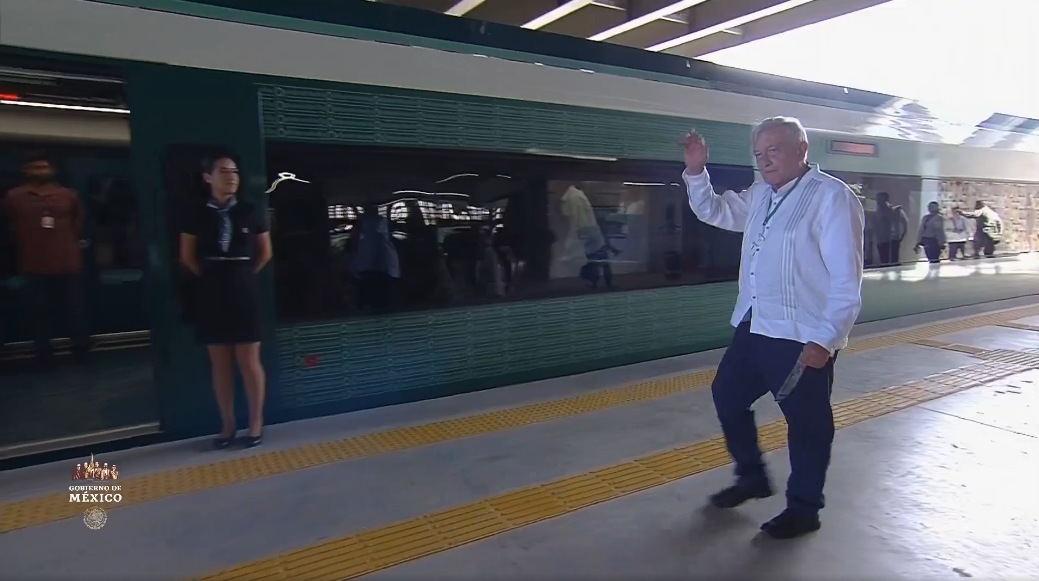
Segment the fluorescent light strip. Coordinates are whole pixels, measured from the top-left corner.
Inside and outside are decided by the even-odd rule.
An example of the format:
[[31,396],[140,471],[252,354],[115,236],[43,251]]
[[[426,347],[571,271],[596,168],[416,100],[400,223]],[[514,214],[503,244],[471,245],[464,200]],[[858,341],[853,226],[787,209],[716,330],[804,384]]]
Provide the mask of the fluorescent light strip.
[[461,0],[446,11],[444,14],[458,16],[462,16],[483,4],[487,0]]
[[92,112],[106,113],[127,114],[131,112],[127,109],[122,109],[82,106],[67,105],[44,103],[9,100],[0,100],[0,105],[15,105],[31,107],[45,108],[66,110]]
[[808,3],[814,0],[787,0],[787,1],[728,21],[669,40],[647,48],[646,50],[657,52],[664,51],[730,29],[786,11]]
[[527,29],[537,29],[563,18],[568,15],[594,2],[594,0],[569,0],[569,1],[523,25],[522,28]]
[[602,41],[640,27],[651,22],[692,7],[707,1],[705,0],[682,0],[672,4],[625,22],[612,28],[589,37],[589,40],[598,41]]

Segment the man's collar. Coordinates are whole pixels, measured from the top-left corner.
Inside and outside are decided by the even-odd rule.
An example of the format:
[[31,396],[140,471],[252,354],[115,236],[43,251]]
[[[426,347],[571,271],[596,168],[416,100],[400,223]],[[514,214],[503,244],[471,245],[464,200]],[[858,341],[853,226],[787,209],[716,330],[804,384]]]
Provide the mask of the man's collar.
[[208,205],[214,209],[223,210],[229,209],[237,204],[237,195],[233,195],[227,198],[223,204],[217,201],[214,197],[210,197],[208,201]]
[[810,174],[819,171],[818,165],[816,164],[809,163],[803,173],[796,177],[777,189],[770,188],[773,194],[780,195],[790,193],[795,186],[797,184]]

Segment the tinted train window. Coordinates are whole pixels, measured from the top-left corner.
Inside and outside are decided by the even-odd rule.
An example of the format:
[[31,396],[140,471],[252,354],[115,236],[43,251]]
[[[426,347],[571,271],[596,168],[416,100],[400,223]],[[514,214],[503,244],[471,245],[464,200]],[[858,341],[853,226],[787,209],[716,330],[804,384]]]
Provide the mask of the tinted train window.
[[[672,163],[594,160],[444,151],[307,146],[272,143],[268,145],[270,201],[279,311],[282,320],[319,318],[622,291],[735,279],[738,270],[740,236],[703,225],[690,211],[681,178],[681,165]],[[750,185],[754,175],[749,168],[711,167],[716,189],[741,189]]]

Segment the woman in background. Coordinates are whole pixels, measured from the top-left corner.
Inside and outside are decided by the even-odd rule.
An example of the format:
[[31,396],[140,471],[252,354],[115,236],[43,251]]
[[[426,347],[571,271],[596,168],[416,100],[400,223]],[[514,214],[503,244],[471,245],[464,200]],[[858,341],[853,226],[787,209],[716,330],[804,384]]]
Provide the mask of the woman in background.
[[209,198],[196,201],[189,207],[180,238],[180,258],[183,265],[196,276],[196,331],[199,342],[207,346],[211,362],[213,386],[222,421],[221,433],[214,443],[217,448],[226,448],[234,441],[237,429],[234,412],[234,365],[236,360],[241,371],[249,406],[249,428],[245,443],[249,448],[259,445],[262,439],[265,374],[260,358],[262,323],[257,274],[272,258],[269,230],[260,208],[236,196],[240,182],[237,164],[228,155],[210,159],[204,164],[203,177],[210,190]]
[[917,244],[914,249],[917,253],[922,246],[930,263],[939,263],[941,254],[946,245],[946,240],[944,219],[940,212],[940,207],[936,201],[928,203],[928,212],[922,219],[919,231]]
[[960,214],[960,210],[959,206],[954,206],[946,223],[946,237],[949,248],[948,254],[950,260],[967,259],[965,247],[970,235],[969,230],[970,225],[968,220]]

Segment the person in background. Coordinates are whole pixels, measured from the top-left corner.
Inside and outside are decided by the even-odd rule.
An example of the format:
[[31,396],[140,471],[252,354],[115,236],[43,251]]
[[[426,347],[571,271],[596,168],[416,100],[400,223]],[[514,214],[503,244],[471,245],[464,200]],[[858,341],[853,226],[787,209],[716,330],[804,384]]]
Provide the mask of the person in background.
[[373,307],[378,310],[389,308],[393,296],[395,283],[401,278],[400,259],[391,234],[391,225],[388,219],[380,214],[378,204],[369,203],[364,206],[355,226],[355,249],[351,261],[351,270],[357,280],[358,293],[357,306],[363,309]]
[[918,252],[922,246],[929,263],[939,263],[941,254],[946,244],[944,219],[940,212],[940,208],[937,202],[932,201],[928,205],[928,213],[922,218],[917,241],[914,251]]
[[864,208],[848,185],[808,164],[808,137],[798,120],[781,116],[763,121],[751,132],[753,151],[762,179],[742,193],[715,194],[706,166],[709,152],[704,140],[693,131],[684,138],[685,180],[690,206],[700,220],[714,227],[744,233],[737,302],[731,321],[737,330],[718,367],[712,388],[714,402],[736,473],[736,483],[712,496],[710,502],[718,508],[734,508],[749,500],[774,494],[757,439],[758,433],[751,405],[770,391],[776,397],[787,421],[791,474],[786,488],[787,509],[761,527],[766,534],[783,539],[797,537],[820,529],[819,511],[825,506],[823,493],[835,429],[831,405],[834,365],[839,350],[844,348],[862,305]]
[[265,374],[260,357],[262,319],[257,274],[272,258],[272,247],[264,213],[256,205],[237,197],[240,181],[237,163],[227,155],[205,161],[203,168],[203,177],[210,190],[209,198],[192,202],[180,238],[180,258],[183,265],[197,277],[195,326],[199,342],[207,346],[211,362],[213,386],[222,422],[222,430],[215,442],[216,448],[226,448],[234,441],[237,429],[234,411],[234,366],[236,360],[242,374],[249,406],[249,428],[245,446],[254,447],[261,443],[263,428],[263,410],[265,391]]
[[890,195],[886,192],[879,192],[876,197],[877,207],[874,215],[873,234],[875,238],[878,252],[878,263],[883,266],[891,266],[900,264],[900,248],[908,230],[908,218],[902,206],[893,206],[890,202]]
[[23,162],[25,183],[7,192],[1,204],[10,222],[10,230],[17,248],[19,274],[26,277],[28,286],[26,295],[34,328],[36,361],[45,367],[51,358],[51,320],[54,313],[64,314],[69,325],[73,352],[77,360],[84,362],[88,348],[88,336],[84,310],[81,275],[83,268],[82,248],[87,245],[83,237],[84,213],[80,198],[76,192],[57,184],[54,165],[44,152],[36,151],[26,155]]
[[976,227],[973,240],[973,258],[980,258],[981,253],[990,258],[994,256],[995,248],[1001,241],[1002,229],[1002,221],[996,212],[987,206],[985,202],[978,200],[975,204],[975,210],[971,212],[959,212],[962,216],[976,220]]
[[953,207],[949,217],[945,221],[946,228],[945,233],[948,246],[948,256],[950,261],[961,259],[966,259],[965,245],[969,237],[969,223],[967,219],[961,215],[959,206]]

